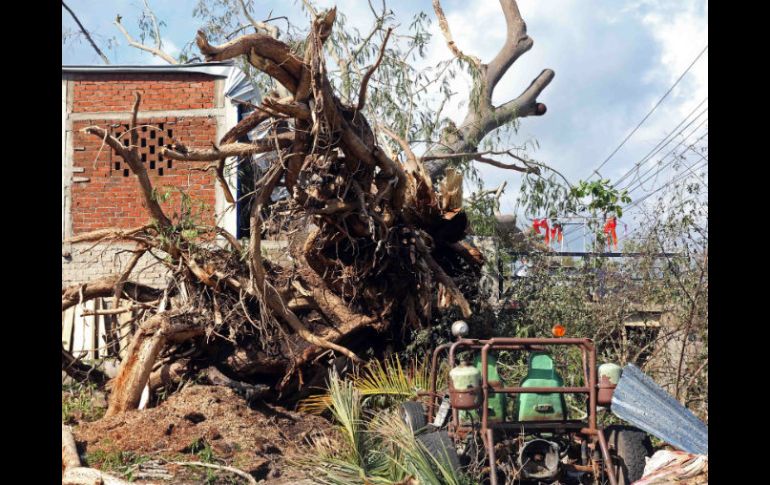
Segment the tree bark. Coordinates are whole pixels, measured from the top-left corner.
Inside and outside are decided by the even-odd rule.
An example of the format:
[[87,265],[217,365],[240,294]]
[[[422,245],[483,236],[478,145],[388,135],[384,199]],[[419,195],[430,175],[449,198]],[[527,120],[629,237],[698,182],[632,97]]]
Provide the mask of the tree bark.
[[[537,98],[553,79],[555,73],[549,69],[544,69],[518,97],[497,107],[492,106],[492,97],[495,87],[514,62],[532,47],[534,41],[527,35],[526,24],[522,18],[516,0],[500,0],[507,27],[505,43],[490,63],[485,64],[476,58],[463,54],[453,41],[438,0],[434,0],[433,5],[438,17],[444,19],[442,28],[450,49],[457,58],[473,60],[479,75],[472,92],[477,92],[481,95],[477,103],[470,102],[465,118],[450,139],[444,138],[443,143],[429,150],[427,156],[448,153],[476,152],[482,139],[493,131],[517,118],[543,115],[546,111],[546,105],[537,102]],[[434,181],[442,177],[450,163],[450,159],[437,159],[426,162],[426,169]]]

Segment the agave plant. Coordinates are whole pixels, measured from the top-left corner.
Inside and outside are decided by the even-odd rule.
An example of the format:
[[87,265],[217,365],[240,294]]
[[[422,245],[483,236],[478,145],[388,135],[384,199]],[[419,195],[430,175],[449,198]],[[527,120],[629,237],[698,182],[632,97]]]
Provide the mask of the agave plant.
[[[418,392],[428,390],[430,383],[430,367],[428,359],[423,360],[411,359],[405,369],[401,362],[395,355],[381,362],[377,360],[371,361],[361,368],[354,371],[347,381],[361,395],[363,407],[372,408],[385,408],[416,397]],[[299,407],[301,411],[319,414],[329,408],[332,403],[332,393],[331,388],[325,392],[308,398],[300,402]],[[446,372],[438,372],[438,389],[443,387]]]

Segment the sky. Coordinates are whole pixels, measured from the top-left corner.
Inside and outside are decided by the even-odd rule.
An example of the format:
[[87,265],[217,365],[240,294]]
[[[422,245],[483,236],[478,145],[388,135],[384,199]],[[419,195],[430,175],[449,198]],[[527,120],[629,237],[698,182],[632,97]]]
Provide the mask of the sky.
[[[494,92],[493,102],[498,105],[518,96],[545,67],[555,70],[555,78],[538,99],[549,107],[545,116],[522,118],[518,132],[510,139],[511,146],[536,141],[538,148],[527,155],[559,170],[572,182],[590,177],[655,105],[708,44],[708,3],[704,0],[519,0],[519,7],[535,46],[513,64]],[[694,165],[701,179],[707,163],[685,149],[699,138],[707,145],[708,49],[655,110],[600,170],[601,177],[616,181],[637,165],[665,136],[677,134],[685,126],[689,127],[663,150],[642,164],[636,173],[658,173],[653,167],[672,150],[688,154],[684,165]],[[159,59],[126,45],[125,40],[112,23],[118,13],[130,32],[138,33],[137,20],[142,4],[141,0],[71,0],[67,1],[114,64],[145,64],[162,63]],[[441,2],[457,45],[465,52],[489,62],[505,40],[505,22],[497,0],[445,0]],[[174,55],[191,40],[202,22],[191,15],[197,0],[149,0],[158,17],[167,24],[161,30],[165,50]],[[485,186],[493,189],[506,179],[509,186],[501,200],[502,213],[513,211],[521,176],[492,166],[479,165]],[[253,0],[255,18],[286,15],[296,23],[304,23],[299,1]],[[366,31],[373,18],[365,0],[317,1],[320,7],[335,5],[348,16],[348,22]],[[413,15],[422,10],[435,20],[430,0],[399,0],[388,2],[403,30],[407,29]],[[99,58],[85,41],[64,44],[62,51],[62,64],[102,64]],[[642,184],[630,184],[632,200],[641,199],[681,175],[670,166]],[[433,35],[423,65],[432,65],[452,57],[434,20],[430,29]],[[639,211],[655,201],[655,193],[623,215],[627,227],[634,228]],[[471,82],[467,76],[456,76],[451,87],[461,93],[467,93]],[[446,114],[459,123],[465,115],[465,107],[448,105]],[[69,15],[62,9],[63,29],[77,29]],[[582,239],[564,249],[581,250]],[[636,179],[627,177],[621,187]]]

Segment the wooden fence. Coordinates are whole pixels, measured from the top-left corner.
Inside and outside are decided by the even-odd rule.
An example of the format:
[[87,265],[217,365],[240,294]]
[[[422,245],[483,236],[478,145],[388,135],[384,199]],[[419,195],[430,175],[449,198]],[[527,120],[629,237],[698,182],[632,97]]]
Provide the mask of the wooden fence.
[[93,360],[122,357],[125,353],[135,328],[134,317],[134,312],[110,313],[112,298],[96,298],[70,308],[62,313],[62,346],[76,358],[81,358],[85,360]]

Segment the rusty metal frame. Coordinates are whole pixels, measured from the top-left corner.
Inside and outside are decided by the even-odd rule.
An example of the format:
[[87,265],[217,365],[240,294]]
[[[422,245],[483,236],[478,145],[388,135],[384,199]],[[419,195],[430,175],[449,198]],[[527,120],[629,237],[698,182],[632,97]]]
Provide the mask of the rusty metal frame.
[[[449,367],[453,368],[455,364],[455,354],[459,348],[481,350],[482,368],[482,389],[483,397],[480,435],[485,445],[490,463],[490,485],[497,485],[493,429],[548,430],[555,429],[561,431],[571,430],[586,436],[595,444],[599,446],[608,476],[611,485],[618,485],[605,437],[601,429],[597,427],[597,397],[598,389],[596,359],[596,349],[592,340],[587,338],[513,338],[461,339],[454,342],[440,345],[433,352],[431,366],[430,391],[422,394],[429,396],[428,409],[428,422],[433,422],[436,400],[440,397],[436,390],[438,358],[440,353],[449,349]],[[493,388],[488,380],[488,354],[490,350],[505,350],[532,351],[543,350],[550,346],[577,346],[581,351],[585,385],[580,387],[503,387]],[[488,406],[490,393],[518,394],[527,393],[557,393],[588,394],[588,407],[587,426],[585,420],[488,422]],[[458,411],[452,408],[452,422],[448,430],[453,435],[466,433],[473,430],[460,424]]]

